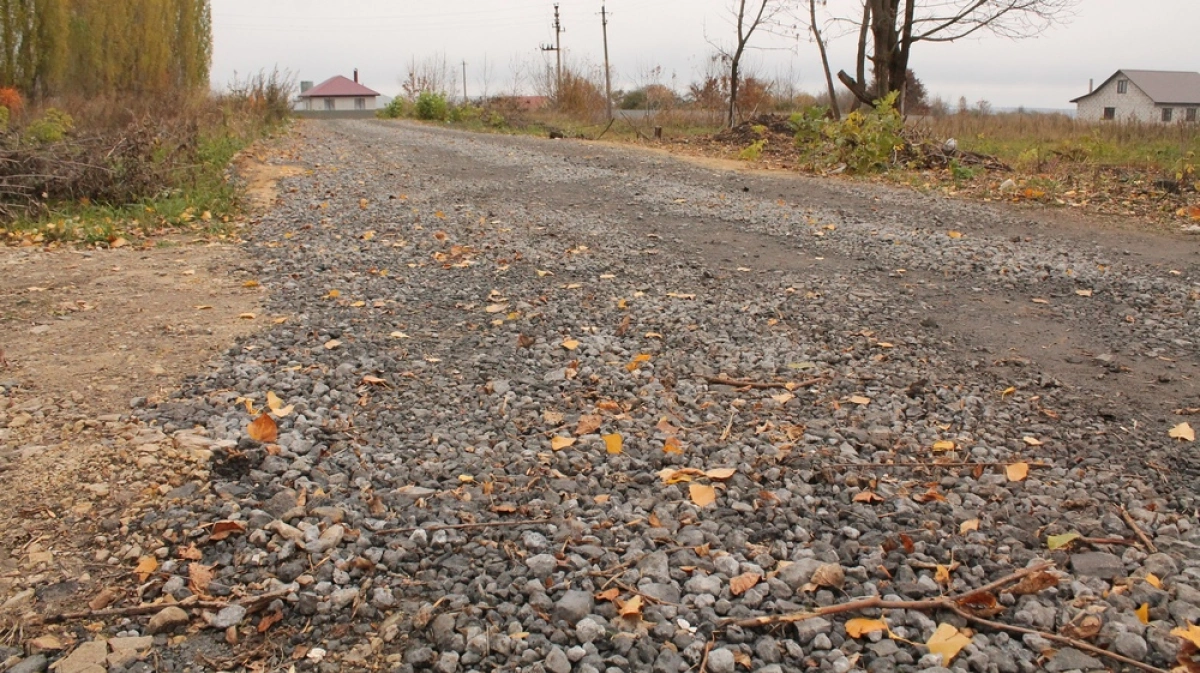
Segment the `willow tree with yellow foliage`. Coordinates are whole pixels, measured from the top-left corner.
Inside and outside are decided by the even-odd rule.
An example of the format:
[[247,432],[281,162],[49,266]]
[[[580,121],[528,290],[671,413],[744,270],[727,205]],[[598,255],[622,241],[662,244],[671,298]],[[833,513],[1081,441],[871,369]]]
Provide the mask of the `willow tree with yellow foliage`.
[[67,95],[95,96],[104,94],[153,95],[204,87],[208,82],[212,49],[211,8],[208,0],[0,0],[0,86],[14,87],[33,98]]

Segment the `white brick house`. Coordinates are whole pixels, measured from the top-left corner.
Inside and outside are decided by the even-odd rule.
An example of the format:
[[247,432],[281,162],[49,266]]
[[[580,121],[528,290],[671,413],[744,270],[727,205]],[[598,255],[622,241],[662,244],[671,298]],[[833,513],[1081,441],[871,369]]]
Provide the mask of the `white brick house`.
[[314,87],[306,88],[306,83],[302,83],[302,91],[298,98],[298,109],[306,111],[326,111],[330,112],[349,111],[367,111],[376,109],[376,100],[381,94],[360,84],[358,80],[358,70],[355,68],[353,81],[343,76],[335,76]]
[[1093,91],[1070,101],[1077,105],[1077,118],[1086,121],[1112,120],[1163,123],[1185,122],[1196,123],[1200,101],[1200,73],[1140,70],[1119,70]]

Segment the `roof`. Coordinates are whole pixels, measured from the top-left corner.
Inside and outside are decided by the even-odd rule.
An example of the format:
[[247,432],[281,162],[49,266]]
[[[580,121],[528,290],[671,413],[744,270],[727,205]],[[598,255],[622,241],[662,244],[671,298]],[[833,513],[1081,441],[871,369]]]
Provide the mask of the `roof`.
[[300,97],[373,97],[381,94],[343,76],[337,75],[323,82],[300,94]]
[[1200,72],[1139,70],[1119,70],[1092,92],[1072,100],[1073,103],[1085,99],[1101,90],[1111,81],[1119,76],[1124,76],[1157,104],[1200,105]]

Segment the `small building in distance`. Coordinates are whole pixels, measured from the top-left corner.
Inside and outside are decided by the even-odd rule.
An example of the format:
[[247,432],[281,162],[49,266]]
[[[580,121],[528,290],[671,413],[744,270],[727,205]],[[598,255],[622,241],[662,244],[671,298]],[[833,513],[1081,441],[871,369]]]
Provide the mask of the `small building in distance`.
[[1137,121],[1153,123],[1197,122],[1197,111],[1200,106],[1200,72],[1157,71],[1151,70],[1123,70],[1116,72],[1096,88],[1085,95],[1072,100],[1077,106],[1077,119],[1088,121]]
[[316,112],[326,111],[330,112],[341,111],[371,111],[376,109],[377,99],[381,94],[360,84],[358,80],[358,70],[354,69],[353,80],[337,75],[315,86],[308,82],[301,82],[298,110]]

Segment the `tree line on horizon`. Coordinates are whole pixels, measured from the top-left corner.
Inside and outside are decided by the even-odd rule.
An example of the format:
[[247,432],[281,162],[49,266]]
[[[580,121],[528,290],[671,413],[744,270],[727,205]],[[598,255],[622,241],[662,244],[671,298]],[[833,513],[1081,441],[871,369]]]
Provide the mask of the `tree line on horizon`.
[[212,53],[212,18],[209,0],[0,0],[0,87],[12,87],[33,100],[65,95],[94,96],[109,93],[152,95],[204,87],[208,84]]

